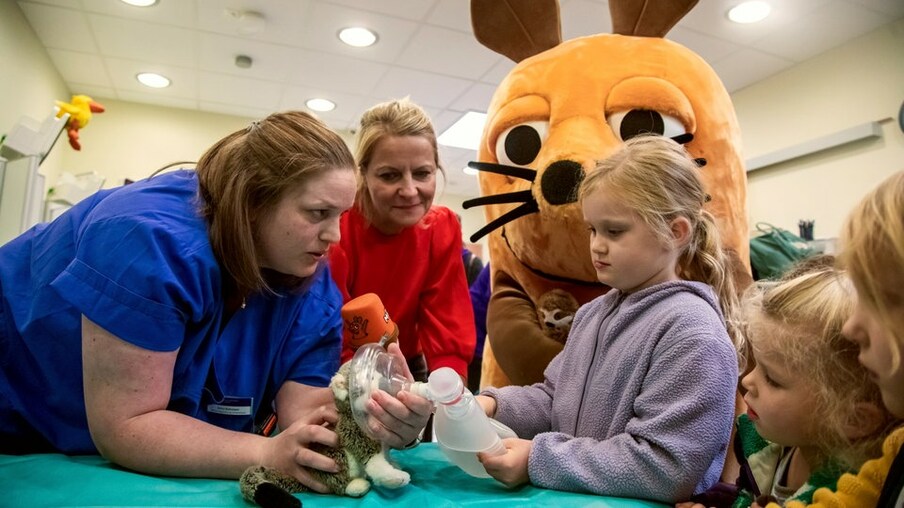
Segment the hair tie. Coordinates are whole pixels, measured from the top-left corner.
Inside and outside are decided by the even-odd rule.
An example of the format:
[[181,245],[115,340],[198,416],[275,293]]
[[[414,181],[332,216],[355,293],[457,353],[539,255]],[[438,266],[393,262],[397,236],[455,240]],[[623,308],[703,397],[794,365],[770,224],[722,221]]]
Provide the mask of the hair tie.
[[252,121],[248,128],[248,132],[252,132],[259,127],[261,121],[257,120],[253,120],[255,121]]

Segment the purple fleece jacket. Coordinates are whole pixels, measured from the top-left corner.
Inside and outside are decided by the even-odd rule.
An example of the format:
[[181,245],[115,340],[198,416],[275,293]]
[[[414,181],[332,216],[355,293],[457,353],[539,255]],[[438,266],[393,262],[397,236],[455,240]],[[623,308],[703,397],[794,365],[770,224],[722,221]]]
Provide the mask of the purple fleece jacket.
[[579,308],[564,350],[547,366],[544,382],[528,386],[513,386],[483,392],[497,400],[496,419],[512,428],[522,438],[534,440],[527,467],[532,484],[553,489],[656,500],[670,503],[688,499],[692,494],[702,492],[719,480],[732,427],[738,370],[736,352],[728,337],[716,297],[710,286],[695,282],[682,281],[663,283],[626,296],[615,289]]

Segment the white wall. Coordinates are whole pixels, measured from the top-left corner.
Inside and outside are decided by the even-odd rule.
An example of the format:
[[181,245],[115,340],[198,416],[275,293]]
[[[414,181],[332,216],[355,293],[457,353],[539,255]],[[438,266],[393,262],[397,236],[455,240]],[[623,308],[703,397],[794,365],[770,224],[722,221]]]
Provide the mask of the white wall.
[[904,20],[900,20],[731,95],[739,118],[747,160],[872,121],[881,121],[882,138],[858,142],[748,173],[748,192],[750,223],[765,221],[798,233],[798,219],[815,220],[814,237],[819,238],[836,237],[847,214],[864,194],[893,172],[904,169],[904,135],[897,125],[897,114],[904,98]]
[[[81,151],[65,150],[62,169],[74,174],[96,171],[107,177],[105,187],[121,185],[125,177],[135,181],[146,177],[164,165],[179,161],[197,161],[208,147],[231,132],[247,127],[252,119],[189,110],[146,105],[94,97],[105,106],[105,112],[94,115],[90,123],[80,131]],[[50,185],[57,182],[58,174],[47,172]]]

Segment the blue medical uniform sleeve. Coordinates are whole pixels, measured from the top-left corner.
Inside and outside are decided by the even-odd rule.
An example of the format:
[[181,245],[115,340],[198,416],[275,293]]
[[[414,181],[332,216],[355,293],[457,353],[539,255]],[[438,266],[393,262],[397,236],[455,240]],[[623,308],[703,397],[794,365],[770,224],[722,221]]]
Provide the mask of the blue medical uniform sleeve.
[[342,337],[342,326],[341,313],[342,297],[327,269],[323,269],[318,275],[305,297],[305,301],[290,334],[279,355],[274,372],[274,380],[277,386],[288,380],[311,386],[320,387],[328,386],[331,377],[338,371]]
[[79,236],[76,257],[52,284],[53,288],[90,320],[114,335],[140,347],[156,351],[171,351],[180,347],[184,338],[187,323],[200,321],[219,294],[219,274],[204,228],[182,216],[168,216],[165,211],[111,217],[88,222]]

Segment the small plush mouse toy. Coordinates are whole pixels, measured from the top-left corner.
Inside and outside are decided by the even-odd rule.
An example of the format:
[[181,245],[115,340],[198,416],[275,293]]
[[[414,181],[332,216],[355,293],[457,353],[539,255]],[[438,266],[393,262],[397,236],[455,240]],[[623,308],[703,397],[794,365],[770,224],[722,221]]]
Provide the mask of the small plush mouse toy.
[[[410,478],[408,473],[397,468],[389,463],[387,453],[380,442],[365,434],[357,424],[351,410],[351,404],[365,404],[365,400],[350,401],[348,386],[350,361],[343,364],[330,383],[339,415],[335,430],[339,443],[336,448],[313,444],[312,450],[334,459],[339,467],[337,474],[310,469],[316,479],[325,484],[334,494],[361,497],[369,491],[371,483],[388,488],[397,488],[407,485]],[[286,494],[298,492],[309,492],[310,490],[294,478],[274,469],[261,466],[254,466],[247,469],[240,478],[241,492],[246,499],[268,508],[293,506],[297,499]]]
[[546,336],[565,345],[572,324],[573,318],[579,307],[579,304],[575,297],[566,291],[559,289],[554,289],[543,294],[539,299],[537,305],[538,318]]

